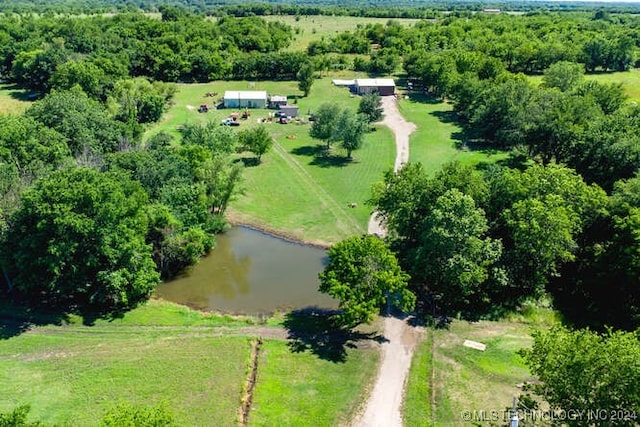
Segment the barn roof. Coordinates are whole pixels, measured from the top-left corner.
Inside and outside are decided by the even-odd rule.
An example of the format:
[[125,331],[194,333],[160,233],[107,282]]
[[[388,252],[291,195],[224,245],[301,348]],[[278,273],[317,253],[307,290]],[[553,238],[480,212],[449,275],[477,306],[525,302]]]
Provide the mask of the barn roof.
[[335,79],[331,81],[333,82],[332,83],[337,86],[352,86],[355,84],[355,80],[347,80],[339,79]]
[[395,87],[395,83],[393,79],[376,78],[372,79],[356,79],[355,82],[356,86],[361,87]]
[[225,91],[224,99],[233,99],[244,100],[267,99],[267,91]]

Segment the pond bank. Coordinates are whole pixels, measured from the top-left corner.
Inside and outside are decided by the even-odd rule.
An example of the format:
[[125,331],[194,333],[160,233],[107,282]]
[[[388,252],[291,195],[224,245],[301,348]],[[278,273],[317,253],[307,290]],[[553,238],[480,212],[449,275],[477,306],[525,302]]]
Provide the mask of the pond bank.
[[333,243],[317,240],[306,240],[301,238],[290,231],[274,228],[258,221],[247,219],[249,218],[244,218],[242,214],[235,212],[232,210],[226,214],[226,219],[231,226],[243,227],[255,230],[289,242],[317,248],[322,249],[327,249],[331,247]]

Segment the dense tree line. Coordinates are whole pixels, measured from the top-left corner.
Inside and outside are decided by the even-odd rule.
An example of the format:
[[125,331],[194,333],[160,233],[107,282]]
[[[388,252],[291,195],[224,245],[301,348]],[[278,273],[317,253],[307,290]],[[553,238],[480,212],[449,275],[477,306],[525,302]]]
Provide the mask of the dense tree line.
[[[170,135],[158,134],[142,144],[139,137],[144,124],[158,120],[173,91],[170,85],[135,78],[117,81],[104,103],[92,98],[78,86],[65,90],[55,90],[33,104],[23,115],[0,117],[0,237],[2,241],[0,259],[5,291],[13,297],[67,310],[105,314],[129,308],[148,298],[161,276],[169,276],[194,263],[214,245],[214,234],[223,230],[225,208],[239,190],[242,165],[232,160],[239,147],[238,134],[216,123],[185,125],[178,145]],[[259,141],[248,148],[259,155],[267,149]]]
[[330,39],[314,42],[309,46],[308,53],[314,55],[330,52],[345,53],[368,53],[371,46],[375,46],[377,55],[405,58],[405,69],[410,77],[421,79],[427,87],[438,85],[433,79],[435,70],[442,68],[463,74],[481,67],[483,61],[496,60],[510,72],[540,73],[554,63],[561,61],[580,62],[589,71],[627,70],[634,65],[636,48],[640,45],[639,20],[631,15],[612,16],[595,13],[587,14],[568,14],[535,12],[523,16],[472,14],[467,16],[455,14],[436,20],[423,20],[410,27],[401,25],[393,20],[384,25],[378,23],[361,26],[352,32],[338,34]]
[[430,179],[420,165],[409,164],[396,174],[390,172],[374,194],[373,203],[385,220],[390,230],[389,240],[403,268],[411,277],[412,289],[423,303],[430,304],[437,299],[439,309],[450,315],[460,313],[469,317],[497,314],[516,307],[529,297],[535,299],[546,293],[555,296],[559,307],[576,323],[635,329],[640,323],[638,280],[640,273],[637,256],[640,246],[637,220],[640,176],[619,182],[610,197],[596,184],[589,185],[571,169],[555,165],[532,165],[522,170],[498,166],[488,166],[482,170],[453,163]]
[[54,88],[67,88],[71,83],[78,84],[91,96],[104,98],[118,79],[142,76],[157,81],[171,82],[182,81],[207,81],[224,78],[294,78],[305,59],[296,53],[275,53],[289,44],[292,34],[290,27],[277,22],[269,22],[257,17],[240,19],[229,17],[212,20],[171,8],[162,8],[161,20],[139,13],[120,13],[112,16],[68,17],[9,15],[0,18],[0,39],[3,47],[0,51],[0,71],[4,79],[44,94]]
[[[160,7],[157,2],[149,0],[12,0],[3,2],[3,6],[6,11],[18,13],[34,12],[39,13],[101,13],[123,11],[140,11],[155,12],[164,5],[199,13],[218,15],[225,14],[237,16],[270,15],[316,15],[397,18],[430,18],[442,12],[454,11],[459,12],[480,11],[487,6],[474,0],[425,0],[419,1],[401,0],[370,0],[366,2],[353,0],[346,1],[324,0],[261,2],[246,3],[242,0],[165,0]],[[602,6],[571,2],[512,0],[498,0],[491,4],[504,10],[517,11],[528,11],[535,9],[562,11],[589,11]],[[617,13],[627,13],[637,11],[635,4],[619,3],[609,3],[606,10]]]

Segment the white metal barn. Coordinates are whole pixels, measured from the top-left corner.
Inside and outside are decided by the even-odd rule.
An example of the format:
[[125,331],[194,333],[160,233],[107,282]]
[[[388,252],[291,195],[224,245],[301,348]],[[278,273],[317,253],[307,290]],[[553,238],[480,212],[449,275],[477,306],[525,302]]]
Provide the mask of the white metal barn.
[[223,104],[225,108],[266,108],[268,99],[266,91],[226,91],[224,95]]

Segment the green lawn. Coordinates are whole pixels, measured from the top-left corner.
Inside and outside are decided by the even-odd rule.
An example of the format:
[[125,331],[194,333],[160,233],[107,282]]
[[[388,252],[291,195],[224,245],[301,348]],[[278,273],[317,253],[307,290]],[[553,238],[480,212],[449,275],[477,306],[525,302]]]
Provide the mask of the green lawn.
[[329,426],[344,425],[356,411],[358,406],[365,398],[366,386],[374,380],[379,355],[377,349],[347,349],[346,362],[336,362],[323,359],[309,352],[292,353],[286,342],[269,340],[264,343],[259,364],[259,377],[254,396],[253,406],[248,425],[261,426]]
[[493,150],[472,149],[467,147],[464,133],[460,125],[455,122],[455,118],[450,104],[438,101],[428,96],[413,94],[408,98],[401,98],[398,104],[401,112],[405,119],[416,124],[418,128],[410,137],[410,162],[421,162],[427,172],[434,173],[440,169],[443,164],[453,161],[458,161],[465,163],[493,162],[508,157],[505,152]]
[[424,427],[431,426],[432,418],[432,410],[431,406],[432,398],[431,375],[430,377],[432,362],[432,331],[428,331],[427,338],[421,341],[416,347],[413,357],[411,367],[407,381],[403,407],[403,419],[406,426]]
[[34,98],[33,98],[29,92],[18,88],[14,85],[8,84],[0,84],[0,114],[20,114],[28,108]]
[[[323,37],[327,39],[345,31],[352,31],[356,30],[358,26],[364,26],[368,24],[380,24],[385,25],[390,20],[386,18],[352,17],[350,16],[301,16],[297,17],[288,15],[279,15],[277,16],[263,16],[266,20],[282,22],[295,28],[294,39],[289,47],[290,50],[295,51],[305,50],[311,41],[319,40]],[[411,25],[420,20],[417,19],[392,19],[404,25]]]
[[[5,328],[0,336],[0,412],[10,411],[19,404],[31,404],[30,419],[58,425],[95,426],[107,410],[121,401],[146,407],[163,403],[175,414],[178,425],[237,426],[242,394],[251,352],[251,340],[258,336],[284,336],[283,328],[256,324],[255,320],[197,312],[175,304],[153,300],[113,321],[99,320],[92,326],[85,326],[73,315],[59,325],[34,326],[27,332],[11,336]],[[326,360],[311,351],[293,351],[288,340],[265,338],[259,361],[256,395],[250,418],[251,425],[287,425],[287,419],[295,420],[294,425],[333,425],[335,421],[349,418],[361,400],[365,387],[374,376],[378,357],[375,348],[345,348],[344,360],[338,361]],[[5,306],[0,309],[0,325],[9,325],[20,317]]]
[[[551,310],[543,301],[536,303],[525,303],[518,311],[511,314],[501,321],[490,321],[470,322],[455,320],[446,328],[429,330],[429,336],[417,346],[409,376],[403,415],[407,426],[431,426],[435,425],[462,426],[471,425],[470,420],[464,418],[465,411],[478,414],[484,410],[485,422],[477,422],[472,424],[485,426],[506,424],[502,418],[507,408],[511,407],[513,399],[521,394],[521,385],[532,378],[522,358],[517,354],[518,350],[532,345],[531,328],[547,328],[560,321],[557,313]],[[486,351],[481,351],[463,346],[465,339],[486,344]],[[494,416],[501,417],[492,424],[487,421]]]
[[[0,341],[0,380],[2,387],[0,411],[7,411],[19,404],[27,403],[32,407],[31,418],[51,424],[82,426],[94,426],[108,409],[122,400],[135,405],[148,406],[165,402],[176,416],[179,425],[208,425],[214,419],[220,420],[222,425],[235,425],[250,346],[247,336],[220,336],[214,326],[181,326],[185,324],[204,325],[210,323],[235,323],[196,313],[186,316],[186,311],[171,304],[153,304],[150,309],[135,310],[121,320],[108,323],[103,321],[94,327],[74,325],[35,327],[29,332]],[[165,326],[168,319],[176,319],[172,327]],[[159,325],[152,321],[154,317],[159,319]],[[145,321],[145,326],[132,326]]]
[[[245,168],[243,186],[246,192],[230,205],[229,215],[234,221],[246,223],[284,234],[297,239],[320,244],[329,244],[350,236],[365,232],[371,209],[364,204],[370,196],[371,185],[382,179],[383,172],[392,167],[395,156],[395,148],[391,132],[385,127],[377,127],[375,131],[367,134],[363,149],[354,152],[354,162],[345,162],[345,153],[336,147],[329,156],[319,156],[318,145],[323,143],[308,136],[310,126],[306,114],[312,112],[325,102],[336,102],[342,106],[357,109],[360,98],[351,95],[346,89],[333,86],[329,77],[315,80],[309,97],[295,99],[300,95],[296,82],[256,82],[252,85],[255,90],[266,90],[269,94],[285,94],[299,104],[302,121],[284,125],[273,123],[265,123],[275,140],[273,149],[263,157],[261,165]],[[204,96],[209,92],[218,92],[218,97],[222,96],[225,90],[249,89],[249,82],[213,82],[209,84],[180,85],[172,107],[160,123],[149,130],[146,137],[163,130],[178,135],[178,127],[187,122],[214,120],[218,122],[229,115],[230,110],[215,110],[201,114],[193,109],[201,103],[211,103],[214,99]],[[251,118],[241,122],[239,129],[257,125],[259,118],[267,118],[272,110],[256,109],[251,111]]]

